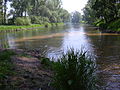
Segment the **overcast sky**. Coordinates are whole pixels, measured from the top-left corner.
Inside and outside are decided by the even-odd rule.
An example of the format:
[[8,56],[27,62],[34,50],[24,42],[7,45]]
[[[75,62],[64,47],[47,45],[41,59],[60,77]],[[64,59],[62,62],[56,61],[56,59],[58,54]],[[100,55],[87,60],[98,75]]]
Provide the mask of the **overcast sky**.
[[82,12],[81,8],[82,10],[85,6],[85,3],[86,5],[88,0],[62,0],[63,6],[63,8],[69,11],[70,12],[76,11],[75,10],[80,12],[81,14]]

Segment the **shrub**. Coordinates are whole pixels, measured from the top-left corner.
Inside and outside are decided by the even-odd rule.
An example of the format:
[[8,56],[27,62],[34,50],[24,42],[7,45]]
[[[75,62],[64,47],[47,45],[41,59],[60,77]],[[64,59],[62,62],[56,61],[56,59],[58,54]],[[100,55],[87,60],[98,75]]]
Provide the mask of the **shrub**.
[[95,87],[95,65],[93,61],[85,55],[87,54],[83,52],[79,53],[80,52],[74,52],[73,50],[69,50],[67,54],[64,54],[62,58],[57,62],[59,63],[56,63],[54,67],[55,73],[54,84],[57,89],[58,90],[93,90],[97,89]]
[[50,65],[51,67],[51,60],[50,62],[49,58],[41,58],[41,64],[42,64],[49,67]]
[[42,24],[41,17],[39,16],[31,16],[30,19],[31,19],[31,23],[34,24]]
[[51,25],[47,22],[44,22],[44,26],[47,28]]
[[120,19],[119,19],[115,21],[110,23],[108,26],[108,29],[114,30],[118,31],[117,30],[119,31],[120,27]]
[[14,19],[10,18],[12,19],[8,19],[8,25],[14,25]]
[[50,18],[44,17],[43,18],[43,22],[48,22],[49,23],[50,22],[49,19]]
[[15,19],[15,25],[30,25],[31,24],[31,20],[27,17],[19,17]]
[[48,24],[49,22],[49,18],[45,17],[37,16],[32,16],[30,17],[32,24],[43,24],[47,22]]

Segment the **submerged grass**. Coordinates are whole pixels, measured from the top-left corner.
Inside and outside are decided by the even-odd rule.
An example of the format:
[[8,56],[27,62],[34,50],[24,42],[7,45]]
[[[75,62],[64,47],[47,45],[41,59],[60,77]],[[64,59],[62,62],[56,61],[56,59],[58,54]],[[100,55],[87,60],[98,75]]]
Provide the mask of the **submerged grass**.
[[13,70],[11,69],[13,69],[13,65],[10,58],[12,55],[15,55],[15,53],[9,50],[5,50],[5,51],[0,52],[0,88],[4,86],[5,86],[5,82],[8,76],[10,76],[14,74]]
[[58,60],[59,61],[54,64],[55,77],[54,80],[54,84],[57,89],[58,90],[96,90],[95,83],[96,83],[95,76],[95,63],[91,60],[93,59],[89,58],[86,56],[86,52],[74,52],[74,50],[69,50],[67,54],[64,54],[62,58]]

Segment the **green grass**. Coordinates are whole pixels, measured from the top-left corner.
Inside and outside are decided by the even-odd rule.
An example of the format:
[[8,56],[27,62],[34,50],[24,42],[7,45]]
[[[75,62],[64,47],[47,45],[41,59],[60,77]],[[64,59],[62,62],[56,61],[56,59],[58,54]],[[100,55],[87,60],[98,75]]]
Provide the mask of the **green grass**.
[[[9,31],[9,30],[13,31],[19,29],[25,29],[34,28],[41,27],[45,27],[46,23],[41,25],[39,24],[35,24],[23,26],[9,25],[0,25],[0,31],[5,31],[3,30],[7,31],[5,30]],[[52,23],[47,23],[48,27],[56,26],[56,24],[54,23],[50,24]],[[63,23],[57,23],[58,26],[63,26],[65,24]]]
[[10,25],[2,25],[0,26],[0,30],[10,30],[23,29],[32,28],[39,27],[43,27],[44,25],[33,24],[33,25],[22,26]]
[[0,89],[5,83],[4,84],[5,78],[6,80],[8,76],[14,75],[13,68],[14,65],[13,64],[11,61],[11,56],[15,55],[15,53],[9,50],[5,50],[5,51],[0,52]]
[[54,69],[55,73],[54,84],[57,90],[96,90],[95,83],[96,82],[95,77],[95,65],[93,61],[92,61],[90,57],[89,59],[86,55],[86,52],[74,52],[74,50],[70,50],[66,55],[65,53],[61,59],[59,59],[59,61],[54,64]]

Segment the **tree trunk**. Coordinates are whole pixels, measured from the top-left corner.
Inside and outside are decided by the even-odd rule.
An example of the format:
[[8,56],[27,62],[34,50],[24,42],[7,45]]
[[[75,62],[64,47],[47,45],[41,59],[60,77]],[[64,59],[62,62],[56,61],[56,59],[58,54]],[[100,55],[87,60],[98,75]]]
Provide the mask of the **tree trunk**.
[[3,19],[4,23],[5,25],[6,23],[7,15],[6,17],[7,13],[7,1],[5,0],[4,3],[4,15],[3,13],[4,21]]

